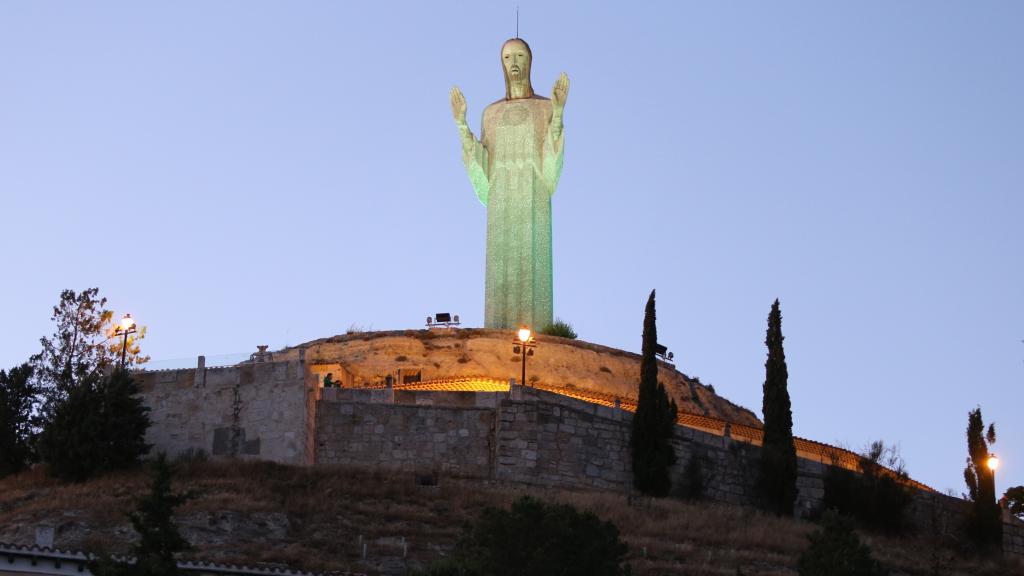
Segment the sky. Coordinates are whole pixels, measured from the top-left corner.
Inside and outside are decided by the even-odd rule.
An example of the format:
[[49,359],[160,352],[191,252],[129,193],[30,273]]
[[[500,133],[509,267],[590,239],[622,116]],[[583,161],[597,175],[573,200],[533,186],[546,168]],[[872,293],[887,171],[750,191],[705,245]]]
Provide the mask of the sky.
[[998,492],[1024,482],[1024,140],[1024,3],[1016,2],[430,2],[0,2],[0,308],[0,366],[12,367],[37,352],[61,289],[98,286],[117,315],[129,311],[149,331],[142,348],[157,361],[183,361],[292,345],[358,328],[377,330],[419,328],[432,312],[456,312],[466,326],[482,326],[486,218],[465,174],[448,100],[451,85],[463,89],[475,132],[484,106],[504,95],[498,49],[516,28],[532,47],[534,90],[545,96],[562,70],[569,75],[564,170],[553,203],[555,312],[588,341],[638,352],[646,297],[656,288],[659,339],[674,352],[679,368],[760,415],[766,320],[773,299],[780,298],[796,435],[859,450],[877,438],[898,445],[911,476],[942,491],[962,493],[967,413],[977,405],[998,430]]

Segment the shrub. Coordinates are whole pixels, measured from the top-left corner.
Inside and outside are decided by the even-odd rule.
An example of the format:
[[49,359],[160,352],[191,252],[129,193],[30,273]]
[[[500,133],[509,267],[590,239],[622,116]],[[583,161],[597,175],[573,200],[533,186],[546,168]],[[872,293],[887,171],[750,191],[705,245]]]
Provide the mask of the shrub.
[[192,492],[172,494],[171,486],[174,470],[161,452],[151,465],[152,477],[150,492],[136,501],[136,510],[128,515],[135,532],[139,535],[139,541],[133,548],[134,562],[130,564],[114,561],[110,556],[104,556],[90,565],[91,572],[97,576],[174,576],[179,574],[175,554],[191,547],[182,536],[173,521],[173,510],[195,496]]
[[859,465],[860,473],[835,466],[829,467],[824,478],[824,496],[822,506],[854,519],[864,528],[891,534],[903,533],[908,527],[906,511],[912,500],[912,493],[903,481],[908,477],[902,465],[897,464],[893,472],[883,467],[881,460],[888,453],[890,465],[899,459],[895,448],[886,448],[883,442],[878,441],[862,456]]
[[617,576],[630,573],[622,564],[628,548],[620,539],[618,529],[613,523],[602,521],[591,512],[580,512],[570,505],[548,503],[526,496],[515,501],[510,510],[486,507],[478,520],[463,536],[457,545],[454,560],[433,566],[426,574],[433,576],[542,576],[553,574],[568,576]]
[[822,518],[821,529],[809,535],[810,545],[800,557],[798,564],[798,572],[800,576],[884,576],[889,573],[876,561],[871,556],[870,548],[861,542],[848,520],[832,512],[827,512]]
[[681,481],[679,485],[678,496],[687,500],[699,500],[704,497],[706,488],[705,483],[704,472],[707,462],[707,457],[695,455],[688,460],[684,466]]
[[1007,508],[1009,509],[1010,513],[1022,520],[1024,520],[1024,486],[1017,486],[1009,489],[1005,492],[1002,501],[1005,502]]
[[541,330],[541,334],[571,339],[577,339],[577,334],[571,324],[557,318],[553,323],[547,325]]
[[92,378],[77,385],[55,408],[52,419],[48,422],[39,439],[39,451],[51,475],[65,480],[82,481],[98,474],[135,465],[149,449],[143,438],[149,425],[148,408],[143,405],[137,385],[129,373],[118,370],[104,379]]

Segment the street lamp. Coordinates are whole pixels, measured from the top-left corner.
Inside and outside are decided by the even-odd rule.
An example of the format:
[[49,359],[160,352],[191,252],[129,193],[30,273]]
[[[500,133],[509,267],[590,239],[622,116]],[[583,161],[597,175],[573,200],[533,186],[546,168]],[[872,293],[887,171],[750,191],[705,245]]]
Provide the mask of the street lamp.
[[120,368],[123,372],[125,368],[128,335],[136,333],[136,324],[130,314],[126,313],[115,330],[115,335],[123,334],[123,341]]
[[996,471],[1000,464],[1000,461],[998,457],[995,453],[991,453],[988,458],[986,463],[992,474],[993,478],[993,489],[995,493],[995,477]]
[[527,327],[522,327],[516,332],[517,339],[513,341],[514,345],[513,352],[517,354],[522,354],[522,364],[521,385],[526,385],[526,356],[535,354],[533,349],[536,347],[535,339],[532,335],[531,330]]
[[992,472],[994,473],[999,466],[1000,462],[998,457],[995,453],[991,453],[987,461],[987,465]]

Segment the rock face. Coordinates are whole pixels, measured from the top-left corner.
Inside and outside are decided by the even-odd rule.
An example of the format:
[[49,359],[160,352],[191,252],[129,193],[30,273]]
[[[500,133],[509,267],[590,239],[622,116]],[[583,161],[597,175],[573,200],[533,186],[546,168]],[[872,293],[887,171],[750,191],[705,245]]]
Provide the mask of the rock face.
[[[332,371],[332,378],[350,387],[381,384],[387,375],[397,375],[399,384],[408,378],[425,380],[469,376],[519,380],[521,372],[521,357],[513,352],[513,331],[482,329],[433,329],[384,332],[362,332],[318,340],[273,353],[274,361],[297,360],[302,352],[306,363],[322,374]],[[635,399],[638,387],[640,355],[572,339],[538,335],[536,353],[527,359],[527,382],[557,386]],[[669,364],[662,362],[659,366],[659,378],[682,412],[709,416],[740,424],[758,427],[762,424],[752,412],[717,395],[706,386],[687,377]]]

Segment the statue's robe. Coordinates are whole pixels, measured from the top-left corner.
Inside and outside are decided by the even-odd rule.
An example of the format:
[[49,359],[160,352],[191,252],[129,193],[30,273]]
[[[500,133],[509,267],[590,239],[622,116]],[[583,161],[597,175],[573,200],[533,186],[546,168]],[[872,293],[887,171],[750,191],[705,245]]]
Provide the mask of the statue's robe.
[[485,297],[485,328],[514,328],[525,325],[537,331],[552,323],[553,316],[551,199],[559,179],[563,158],[563,134],[561,117],[553,119],[551,100],[535,96],[522,99],[499,100],[486,108],[483,114],[480,141],[476,140],[466,124],[459,125],[463,149],[463,159],[477,197],[487,208],[487,231]]

